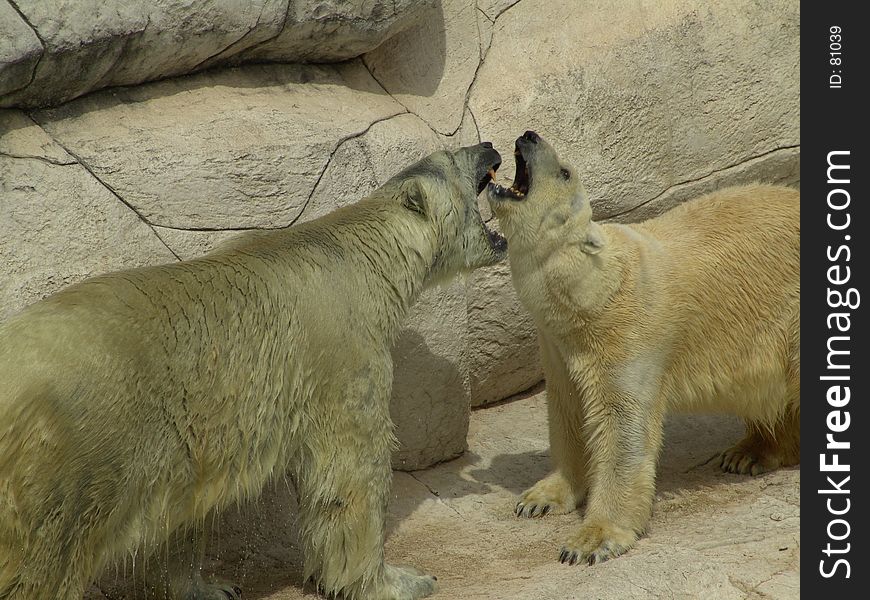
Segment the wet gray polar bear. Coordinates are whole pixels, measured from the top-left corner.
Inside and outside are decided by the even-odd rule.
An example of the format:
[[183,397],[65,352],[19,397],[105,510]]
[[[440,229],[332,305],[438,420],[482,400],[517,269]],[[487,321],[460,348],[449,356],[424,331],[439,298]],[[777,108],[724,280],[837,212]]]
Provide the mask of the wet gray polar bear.
[[572,511],[588,496],[584,522],[562,547],[561,562],[599,562],[626,552],[646,528],[652,508],[663,418],[667,411],[727,412],[745,418],[747,437],[720,457],[725,471],[754,474],[800,462],[800,223],[799,192],[791,188],[759,185],[725,189],[682,205],[657,218],[635,225],[599,224],[591,220],[592,209],[575,170],[562,162],[551,146],[533,132],[527,132],[516,141],[517,176],[510,189],[490,184],[489,200],[508,240],[512,277],[519,297],[536,321],[546,379],[551,451],[555,471],[524,493],[515,510],[520,517]]
[[398,174],[368,198],[316,220],[279,231],[252,233],[201,259],[110,274],[84,281],[29,307],[0,327],[0,598],[6,600],[76,599],[107,563],[130,552],[170,559],[168,567],[153,557],[154,577],[149,584],[157,595],[180,599],[235,599],[241,592],[230,584],[206,584],[199,575],[200,538],[195,524],[235,500],[256,495],[271,476],[289,469],[297,487],[306,576],[311,574],[324,592],[356,599],[415,599],[434,591],[434,578],[383,563],[384,518],[391,480],[390,454],[395,442],[388,406],[392,379],[390,345],[410,306],[427,284],[503,259],[504,240],[484,227],[475,200],[501,159],[488,143],[452,152],[440,151]]

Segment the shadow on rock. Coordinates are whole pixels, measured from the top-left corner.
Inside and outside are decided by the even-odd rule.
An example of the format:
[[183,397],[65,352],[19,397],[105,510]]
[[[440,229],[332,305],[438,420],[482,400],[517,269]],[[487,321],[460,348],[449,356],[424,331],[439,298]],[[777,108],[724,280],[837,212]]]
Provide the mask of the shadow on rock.
[[664,441],[659,464],[657,480],[657,494],[675,493],[680,490],[725,485],[737,481],[740,476],[726,474],[721,471],[718,460],[720,453],[740,440],[744,433],[744,426],[738,418],[725,415],[672,415],[666,419]]
[[424,468],[440,461],[460,456],[467,449],[470,393],[468,376],[458,368],[465,329],[465,321],[456,317],[461,307],[455,303],[464,302],[464,294],[457,292],[449,295],[428,296],[413,308],[411,317],[391,349],[394,366],[394,373],[390,411],[399,445],[392,458],[393,468],[406,471]]
[[[389,95],[367,71],[361,60],[355,59],[347,62],[334,64],[250,64],[243,67],[233,67],[209,69],[189,75],[154,81],[135,86],[109,88],[85,95],[62,105],[39,110],[34,113],[37,121],[77,118],[91,112],[112,109],[120,105],[141,105],[141,110],[149,111],[148,101],[179,95],[184,99],[189,93],[212,89],[224,90],[217,97],[235,90],[241,93],[232,96],[236,101],[244,103],[252,110],[269,110],[258,106],[258,97],[286,91],[297,86],[309,84],[312,90],[326,90],[336,85],[370,95],[385,96]],[[195,102],[200,102],[208,96],[195,96]],[[311,96],[312,105],[317,103],[316,95]],[[324,113],[324,119],[329,120],[332,115]]]
[[540,452],[531,451],[515,454],[504,454],[494,457],[487,468],[471,470],[469,474],[482,484],[494,487],[500,487],[515,494],[519,494],[547,475],[551,469],[551,460],[548,452]]
[[[367,66],[374,77],[380,81],[388,80],[391,94],[430,97],[435,95],[444,75],[447,61],[447,47],[446,30],[443,0],[437,0],[431,7],[421,14],[415,25],[389,39],[370,53],[377,58],[373,60],[364,57]],[[411,56],[407,55],[411,48]]]
[[[743,425],[738,418],[719,415],[675,415],[668,418],[665,427],[664,441],[657,472],[657,493],[673,493],[681,489],[723,485],[733,482],[738,476],[722,473],[718,465],[718,454],[740,440],[743,435]],[[467,474],[482,486],[499,487],[518,495],[547,475],[553,469],[549,451],[529,451],[517,453],[507,453],[494,456],[487,467],[466,469]],[[467,466],[460,464],[467,456],[450,463],[459,465],[458,471]],[[458,489],[468,487],[468,482],[463,482]],[[438,469],[444,469],[449,465],[440,465]],[[478,462],[485,462],[472,454]],[[470,489],[468,493],[482,493]]]

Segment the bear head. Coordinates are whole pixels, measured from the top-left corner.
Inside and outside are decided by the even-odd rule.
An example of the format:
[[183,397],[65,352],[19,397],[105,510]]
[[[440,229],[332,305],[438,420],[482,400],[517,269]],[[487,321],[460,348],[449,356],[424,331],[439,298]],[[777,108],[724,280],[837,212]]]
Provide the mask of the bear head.
[[597,254],[603,246],[603,239],[598,225],[591,220],[592,210],[584,188],[577,175],[576,169],[562,161],[552,146],[534,131],[527,131],[515,141],[516,171],[514,181],[508,188],[490,181],[487,191],[488,200],[508,241],[510,251],[547,253],[575,245],[586,254]]
[[399,193],[404,207],[418,214],[435,230],[437,243],[436,254],[427,280],[430,285],[439,283],[460,273],[466,273],[476,268],[493,265],[505,259],[507,243],[504,237],[488,228],[481,217],[477,199],[492,179],[501,163],[501,156],[488,141],[474,146],[464,147],[454,151],[444,150],[430,155],[394,176],[391,181],[399,186]]

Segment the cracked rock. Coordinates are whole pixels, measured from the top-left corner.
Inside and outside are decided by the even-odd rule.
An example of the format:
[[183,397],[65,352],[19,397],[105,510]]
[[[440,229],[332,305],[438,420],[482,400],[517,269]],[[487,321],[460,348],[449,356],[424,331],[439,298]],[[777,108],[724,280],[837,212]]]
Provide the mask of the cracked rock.
[[[183,229],[231,229],[286,226],[298,218],[331,153],[342,139],[362,132],[374,121],[405,111],[380,89],[359,61],[335,66],[297,65],[261,65],[217,71],[130,88],[100,92],[33,115],[40,124],[140,213],[150,224]],[[341,116],[324,120],[323,114]]]
[[43,51],[41,42],[34,31],[9,3],[3,1],[0,5],[0,100],[5,95],[25,87],[29,84]]
[[757,181],[799,187],[800,183],[800,146],[773,150],[760,156],[751,158],[736,165],[721,169],[699,179],[675,185],[650,201],[631,208],[625,212],[612,217],[615,221],[636,222],[652,218],[686,201],[726,186],[744,184]]
[[480,40],[485,34],[478,31],[478,14],[474,4],[465,0],[444,0],[422,14],[415,25],[400,33],[365,55],[364,60],[374,76],[393,97],[425,121],[438,133],[451,134],[457,130],[462,119],[465,97],[479,64]]
[[488,19],[492,21],[496,20],[499,15],[519,2],[521,0],[478,0],[477,3],[478,8],[485,14]]
[[[590,195],[597,219],[625,212],[681,182],[703,178],[714,169],[734,165],[777,148],[799,145],[799,6],[793,2],[779,0],[762,5],[746,0],[723,5],[684,0],[655,5],[623,4],[617,12],[611,4],[577,3],[572,0],[537,1],[521,1],[498,17],[491,46],[472,89],[469,105],[475,116],[483,138],[492,139],[498,148],[511,148],[518,133],[531,128],[549,139],[565,158],[577,166]],[[769,60],[758,57],[776,57],[775,68]],[[512,174],[512,163],[501,168]]]
[[0,110],[0,155],[5,155],[10,157],[35,158],[46,162],[60,164],[74,164],[75,160],[41,128],[24,113],[17,110]]
[[153,226],[154,231],[172,251],[176,255],[182,260],[188,260],[199,257],[215,249],[223,243],[239,235],[243,231],[237,230],[204,231],[176,229],[157,226]]
[[[89,276],[120,269],[174,261],[175,257],[144,222],[78,164],[54,164],[37,155],[15,158],[3,153],[11,149],[17,155],[26,156],[19,144],[9,143],[10,130],[13,136],[18,130],[5,128],[10,123],[6,114],[0,113],[0,211],[0,321],[24,306]],[[58,190],[63,190],[63,202],[59,201]],[[43,137],[44,133],[34,132],[34,137]],[[50,147],[48,154],[56,150]]]
[[319,0],[291,1],[282,29],[273,39],[240,55],[241,60],[264,60],[310,62],[335,62],[359,56],[376,47],[385,40],[417,21],[424,9],[433,4],[435,0]]

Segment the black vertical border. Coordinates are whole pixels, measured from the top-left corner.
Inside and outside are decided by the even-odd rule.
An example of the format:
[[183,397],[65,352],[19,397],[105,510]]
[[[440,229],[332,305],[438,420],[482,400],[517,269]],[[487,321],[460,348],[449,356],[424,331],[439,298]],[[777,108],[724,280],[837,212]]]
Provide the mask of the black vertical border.
[[[870,22],[858,15],[865,3],[840,1],[801,2],[801,210],[802,214],[801,265],[802,282],[801,307],[802,350],[801,475],[801,594],[808,598],[866,598],[870,587],[870,540],[866,524],[870,505],[867,461],[870,454],[870,414],[867,382],[870,377],[870,354],[865,303],[870,305],[870,292],[865,285],[868,266],[867,241],[870,236],[867,189],[867,123],[870,119],[870,94],[868,87],[867,39],[870,35]],[[837,373],[849,375],[850,401],[838,410],[849,412],[850,424],[846,431],[833,434],[838,441],[849,441],[849,450],[826,450],[829,411],[838,409],[829,405],[826,394],[833,382],[819,379],[832,371],[827,370],[828,338],[833,335],[848,335],[849,369]],[[833,151],[850,151],[848,156],[838,154],[837,161],[849,163],[849,184],[828,184],[828,154]],[[856,309],[829,307],[828,288],[845,291],[853,286],[862,296]],[[840,464],[850,464],[849,473],[821,472],[820,454],[838,452]],[[828,207],[828,193],[837,188],[847,189],[851,201],[847,209],[837,212]],[[846,333],[828,329],[828,315],[833,312],[850,312],[850,332]],[[850,267],[850,282],[836,286],[828,282],[828,269],[836,264]],[[828,524],[839,517],[849,522],[849,536],[840,541],[829,539]],[[832,65],[831,30],[834,26],[842,28],[841,65]],[[830,476],[839,483],[846,474],[851,479],[841,487],[850,494],[826,494],[819,491],[832,488],[826,477]],[[834,221],[842,224],[845,211],[850,215],[849,229],[836,232],[828,226],[828,214],[832,212]],[[821,568],[830,573],[838,557],[849,562],[849,578],[842,563],[831,578],[822,577]],[[831,515],[825,502],[831,497],[834,510],[842,510],[848,497],[850,510],[842,516]],[[850,261],[843,250],[836,262],[828,258],[843,244],[850,246]],[[848,530],[841,522],[832,526],[833,535],[840,537]],[[825,555],[828,542],[832,548],[849,548],[848,553]],[[832,88],[830,75],[842,76],[841,88]],[[845,196],[835,192],[834,203],[842,203]]]

